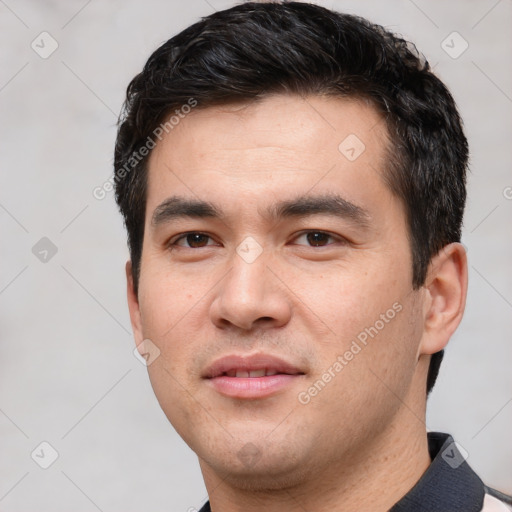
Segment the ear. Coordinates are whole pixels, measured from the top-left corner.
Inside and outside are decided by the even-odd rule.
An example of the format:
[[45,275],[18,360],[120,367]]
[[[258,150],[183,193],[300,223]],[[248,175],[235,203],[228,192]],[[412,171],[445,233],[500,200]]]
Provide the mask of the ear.
[[130,318],[136,346],[139,346],[144,339],[142,329],[141,314],[137,294],[135,293],[134,286],[131,261],[127,261],[125,268],[127,283],[127,296]]
[[442,248],[436,256],[431,260],[424,287],[425,292],[423,337],[419,349],[419,354],[433,354],[443,349],[458,326],[462,318],[465,306],[468,281],[467,258],[464,246],[459,243],[452,243]]

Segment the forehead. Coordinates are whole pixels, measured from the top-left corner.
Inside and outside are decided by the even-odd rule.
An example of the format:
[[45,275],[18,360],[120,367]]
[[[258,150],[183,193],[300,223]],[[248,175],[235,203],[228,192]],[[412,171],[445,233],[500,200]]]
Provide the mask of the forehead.
[[389,140],[384,120],[373,106],[358,100],[316,96],[301,98],[296,96],[274,95],[257,102],[196,109],[184,116],[166,133],[153,150],[149,160],[147,213],[151,214],[157,205],[167,197],[176,194],[219,200],[229,209],[229,202],[246,201],[247,206],[253,201],[266,201],[289,194],[305,193],[314,188],[316,193],[337,192],[350,195],[356,204],[369,190],[377,194],[385,185],[382,178],[387,162]]

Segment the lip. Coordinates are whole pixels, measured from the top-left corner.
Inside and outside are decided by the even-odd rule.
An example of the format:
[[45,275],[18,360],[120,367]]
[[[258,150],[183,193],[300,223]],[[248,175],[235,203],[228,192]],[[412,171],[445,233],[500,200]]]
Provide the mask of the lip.
[[[253,354],[251,355],[230,355],[215,360],[206,370],[203,377],[216,391],[228,397],[249,399],[262,398],[275,394],[288,386],[305,374],[300,368],[278,357],[267,354]],[[252,372],[255,376],[250,376]]]

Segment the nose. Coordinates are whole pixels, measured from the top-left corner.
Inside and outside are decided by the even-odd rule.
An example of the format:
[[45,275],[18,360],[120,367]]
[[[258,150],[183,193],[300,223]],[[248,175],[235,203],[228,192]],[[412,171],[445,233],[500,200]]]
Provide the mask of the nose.
[[219,285],[216,291],[216,296],[212,302],[210,312],[212,322],[218,327],[223,329],[237,328],[249,331],[256,328],[270,328],[281,327],[287,324],[291,315],[291,302],[281,281],[277,276],[275,270],[269,267],[270,262],[264,251],[255,261],[249,262],[243,259],[238,253],[234,253],[231,268]]

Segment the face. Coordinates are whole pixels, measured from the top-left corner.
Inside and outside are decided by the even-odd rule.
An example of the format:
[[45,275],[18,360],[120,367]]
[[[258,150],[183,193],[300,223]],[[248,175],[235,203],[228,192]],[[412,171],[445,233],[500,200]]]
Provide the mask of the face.
[[155,147],[149,161],[146,217],[138,297],[130,302],[137,344],[144,339],[160,353],[147,368],[158,402],[177,431],[198,455],[204,472],[212,471],[242,485],[281,486],[283,482],[307,478],[306,473],[351,460],[393,425],[402,400],[410,393],[422,334],[418,291],[412,291],[412,264],[403,205],[387,188],[383,178],[388,140],[383,120],[371,106],[354,100],[320,97],[302,98],[276,95],[257,103],[196,110],[184,118]]

